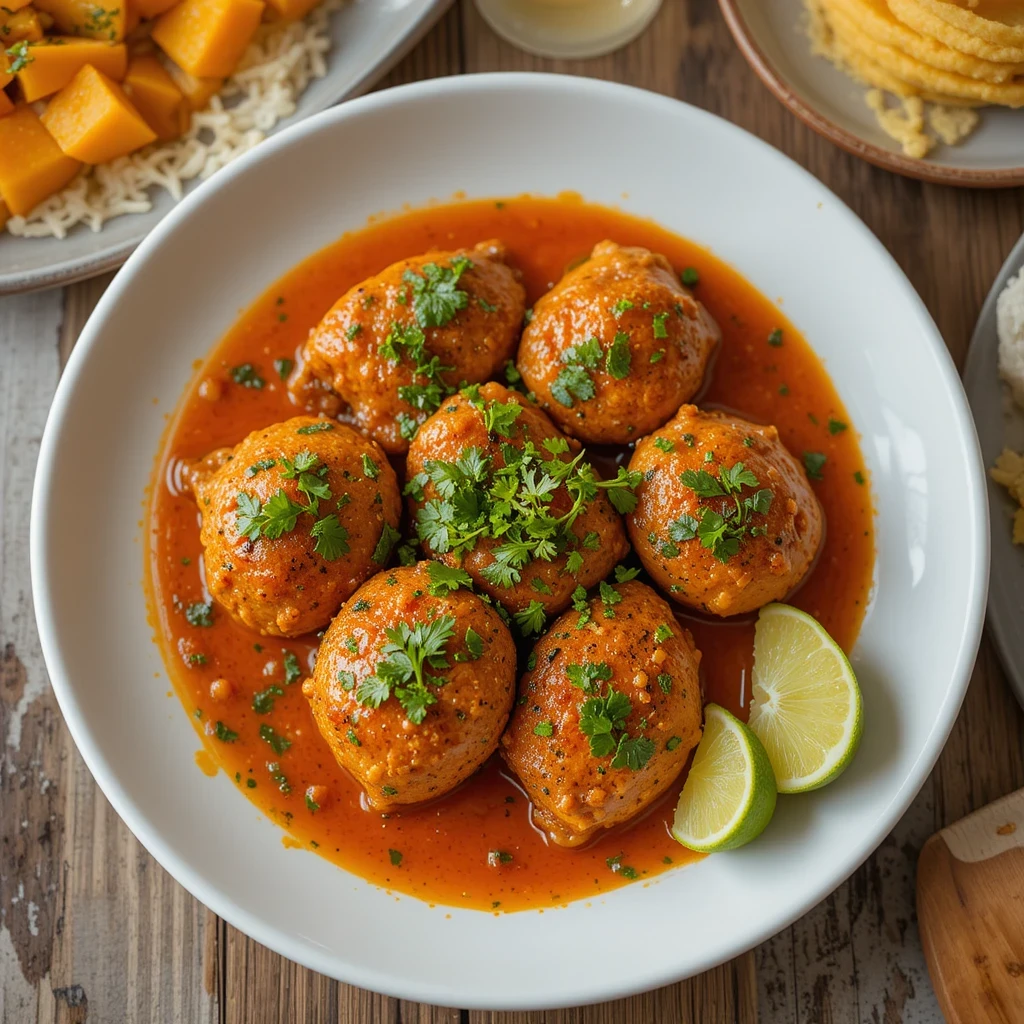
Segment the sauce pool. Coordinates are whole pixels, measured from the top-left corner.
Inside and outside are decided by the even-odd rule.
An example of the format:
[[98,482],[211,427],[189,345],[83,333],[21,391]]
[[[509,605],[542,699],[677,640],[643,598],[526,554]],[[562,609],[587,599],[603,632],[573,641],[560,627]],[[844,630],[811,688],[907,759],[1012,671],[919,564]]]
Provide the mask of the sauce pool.
[[[288,831],[287,844],[311,849],[379,886],[439,903],[499,912],[557,906],[655,875],[697,858],[668,835],[678,784],[636,822],[576,851],[549,845],[531,823],[529,802],[496,756],[458,790],[428,805],[384,815],[364,809],[360,788],[334,761],[315,726],[298,682],[311,669],[317,637],[283,641],[249,632],[215,607],[212,626],[191,625],[184,614],[189,605],[210,600],[204,583],[198,509],[177,483],[182,462],[238,442],[253,430],[297,414],[284,382],[307,333],[345,290],[402,258],[433,249],[452,249],[496,237],[506,244],[532,303],[604,238],[664,253],[678,270],[693,266],[700,274],[694,292],[721,325],[724,340],[699,404],[727,407],[755,421],[774,423],[791,452],[824,454],[825,463],[813,488],[825,511],[828,533],[816,567],[791,601],[817,618],[848,652],[856,638],[869,599],[874,555],[869,484],[854,430],[820,360],[774,304],[703,248],[637,218],[567,197],[466,202],[414,211],[351,233],[303,262],[259,297],[202,365],[168,428],[157,466],[148,520],[149,562],[148,598],[170,678],[205,744],[196,762],[207,775],[222,768],[256,806]],[[678,612],[701,650],[705,697],[745,717],[749,701],[754,618],[724,622]],[[265,715],[254,712],[251,698],[275,683],[284,691]],[[250,388],[234,381],[231,369],[250,363],[265,384]],[[278,754],[259,736],[261,724],[292,740],[288,749]],[[325,787],[319,803],[305,797],[310,786]]]

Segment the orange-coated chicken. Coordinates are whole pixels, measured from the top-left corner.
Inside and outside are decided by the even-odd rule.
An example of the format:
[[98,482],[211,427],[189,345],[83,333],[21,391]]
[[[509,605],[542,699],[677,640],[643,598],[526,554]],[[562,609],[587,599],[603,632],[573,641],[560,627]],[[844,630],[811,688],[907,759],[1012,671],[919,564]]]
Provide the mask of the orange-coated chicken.
[[233,449],[218,450],[191,468],[191,485],[202,516],[201,532],[207,585],[213,598],[242,624],[267,635],[294,637],[325,627],[341,605],[366,578],[383,568],[398,537],[401,502],[396,476],[379,446],[350,428],[324,419],[299,417],[253,432]]
[[574,609],[560,617],[535,647],[519,685],[519,700],[501,745],[502,756],[521,781],[533,803],[533,819],[558,845],[578,846],[600,831],[631,820],[674,783],[701,735],[702,706],[698,669],[700,656],[689,633],[676,622],[669,604],[648,587],[636,581],[603,586],[599,595],[591,598],[582,613]]
[[509,715],[515,690],[516,654],[511,634],[493,607],[467,589],[459,589],[442,563],[424,562],[376,575],[353,595],[328,628],[318,652],[313,675],[302,685],[317,725],[337,761],[363,785],[369,805],[381,810],[440,797],[466,779],[494,752]]
[[541,405],[564,431],[588,443],[631,443],[663,424],[700,389],[710,358],[721,336],[717,326],[704,307],[682,285],[666,258],[641,247],[623,247],[607,240],[596,245],[590,258],[572,271],[536,303],[531,321],[524,330],[517,360],[518,369]]
[[638,444],[629,467],[642,475],[635,509],[626,519],[633,546],[653,580],[679,603],[723,617],[750,611],[786,596],[800,583],[812,565],[823,536],[823,514],[802,467],[781,442],[775,427],[758,425],[721,412],[705,412],[686,405],[672,421]]

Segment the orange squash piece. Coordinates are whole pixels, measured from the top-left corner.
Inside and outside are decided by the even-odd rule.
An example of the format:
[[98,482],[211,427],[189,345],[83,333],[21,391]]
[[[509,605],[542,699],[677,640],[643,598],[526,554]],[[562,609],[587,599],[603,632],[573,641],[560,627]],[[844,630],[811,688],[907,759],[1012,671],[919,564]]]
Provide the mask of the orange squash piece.
[[265,6],[262,0],[184,0],[157,19],[151,37],[177,65],[196,77],[226,77],[232,73],[258,26]]
[[5,48],[9,48],[22,41],[34,42],[42,38],[44,34],[43,26],[35,10],[29,9],[18,10],[4,9],[5,5],[0,5],[0,38]]
[[0,117],[3,117],[12,112],[15,108],[13,103],[7,93],[0,89]]
[[5,0],[2,6],[8,11],[12,13],[18,11],[32,3],[32,0]]
[[224,83],[224,79],[220,77],[200,78],[190,74],[173,64],[169,64],[167,69],[174,82],[184,95],[191,111],[198,111],[204,109],[208,104],[211,98],[220,90]]
[[13,215],[26,215],[40,202],[69,183],[81,167],[81,162],[66,156],[31,108],[23,105],[0,119],[0,195]]
[[179,137],[188,127],[190,113],[185,97],[158,59],[152,56],[139,56],[130,60],[124,83],[124,90],[146,122],[162,141]]
[[123,80],[127,69],[127,50],[124,44],[113,44],[93,39],[70,36],[54,36],[34,44],[28,44],[27,51],[30,61],[16,74],[26,102],[33,102],[58,91],[70,82],[82,67],[88,63],[114,80]]
[[90,164],[105,163],[131,152],[155,140],[156,135],[125,95],[120,86],[90,65],[85,65],[75,76],[50,102],[40,119],[66,155]]
[[132,6],[136,8],[142,18],[151,19],[158,17],[176,5],[180,0],[130,0]]
[[292,21],[298,20],[305,17],[321,0],[267,0],[268,7],[278,19]]
[[123,40],[125,33],[125,0],[33,0],[36,7],[50,15],[61,32],[114,42]]
[[10,69],[9,61],[4,50],[0,48],[0,89],[4,88],[14,80],[14,76]]

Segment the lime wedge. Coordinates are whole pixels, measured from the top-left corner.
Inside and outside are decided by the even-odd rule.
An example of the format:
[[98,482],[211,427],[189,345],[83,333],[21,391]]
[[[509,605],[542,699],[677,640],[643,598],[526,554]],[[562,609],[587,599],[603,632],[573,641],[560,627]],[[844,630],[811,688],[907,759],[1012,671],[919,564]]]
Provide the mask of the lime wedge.
[[816,789],[834,780],[852,760],[860,740],[862,729],[862,701],[855,674],[844,652],[813,617],[791,606],[777,603],[762,607],[756,626],[749,724],[768,752],[780,793],[796,793]]
[[672,831],[673,836],[683,845],[698,852],[707,853],[733,849],[745,845],[761,833],[771,818],[776,804],[776,786],[770,762],[762,745],[750,728],[717,704],[708,704],[705,708],[704,731],[677,805]]

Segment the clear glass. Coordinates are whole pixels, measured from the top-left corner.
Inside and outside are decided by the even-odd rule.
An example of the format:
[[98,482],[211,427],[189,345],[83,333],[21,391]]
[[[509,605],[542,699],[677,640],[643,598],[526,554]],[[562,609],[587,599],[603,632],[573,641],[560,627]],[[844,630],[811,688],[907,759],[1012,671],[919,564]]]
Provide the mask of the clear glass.
[[519,48],[541,56],[559,58],[585,58],[606,54],[627,44],[644,30],[660,8],[662,0],[476,0],[479,11],[494,31]]

